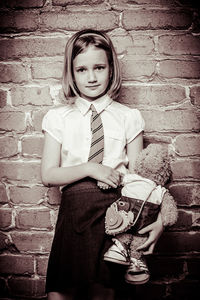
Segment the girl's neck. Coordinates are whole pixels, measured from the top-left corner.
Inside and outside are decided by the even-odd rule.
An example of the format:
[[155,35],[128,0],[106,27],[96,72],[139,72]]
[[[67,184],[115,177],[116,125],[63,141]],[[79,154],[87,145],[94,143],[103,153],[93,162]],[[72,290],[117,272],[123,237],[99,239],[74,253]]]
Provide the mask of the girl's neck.
[[82,98],[83,100],[88,102],[92,104],[93,103],[97,103],[101,102],[107,98],[108,97],[110,97],[106,94],[105,94],[101,96],[98,96],[100,97],[93,99],[95,100],[89,100],[86,98],[80,96],[77,98]]

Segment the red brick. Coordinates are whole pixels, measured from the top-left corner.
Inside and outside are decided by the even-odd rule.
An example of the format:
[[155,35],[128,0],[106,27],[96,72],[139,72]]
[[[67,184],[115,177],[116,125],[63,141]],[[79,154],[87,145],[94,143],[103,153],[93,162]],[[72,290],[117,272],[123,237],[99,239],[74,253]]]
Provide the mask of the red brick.
[[37,106],[38,105],[52,105],[52,101],[49,90],[49,87],[45,86],[45,87],[36,86],[33,86],[29,87],[15,87],[11,89],[11,94],[12,104],[13,106],[26,105],[30,104],[33,105]]
[[114,35],[110,35],[110,37],[112,41],[115,48],[117,54],[119,55],[127,52],[127,48],[128,49],[132,47],[133,47],[133,40],[130,35],[124,34],[124,31],[123,33]]
[[191,299],[197,299],[197,295],[199,294],[199,277],[197,277],[196,280],[191,280],[183,279],[179,281],[172,282],[170,286],[171,286],[171,292],[173,296],[173,299],[183,299],[187,300]]
[[122,103],[130,105],[134,104],[137,105],[146,105],[150,106],[154,105],[167,106],[171,104],[178,103],[179,103],[184,100],[186,96],[185,94],[185,90],[183,87],[175,85],[150,85],[146,86],[142,85],[128,86],[124,85],[122,88],[120,97],[119,98]]
[[18,132],[22,132],[25,131],[26,127],[25,118],[25,113],[21,112],[13,111],[15,112],[2,112],[4,111],[0,112],[0,129],[3,130],[10,131],[14,130]]
[[17,296],[28,297],[34,297],[45,296],[45,279],[32,278],[22,277],[10,277],[8,281],[9,288],[11,292],[11,295]]
[[189,131],[193,130],[198,131],[200,126],[199,122],[198,117],[195,111],[185,110],[172,110],[174,111],[169,110],[163,111],[156,110],[152,110],[150,111],[141,111],[144,118],[146,122],[146,132],[159,131],[164,132],[168,131],[184,132],[189,130]]
[[64,54],[64,50],[67,39],[66,37],[28,37],[24,38],[20,37],[15,37],[17,38],[9,39],[4,39],[0,40],[0,58],[5,59],[13,58],[27,57],[25,56],[32,57],[51,56],[62,55]]
[[194,184],[188,183],[176,183],[178,184],[174,184],[170,185],[169,189],[171,194],[173,195],[179,206],[187,206],[200,205],[200,184],[198,183],[192,183]]
[[152,284],[151,280],[148,284],[136,285],[134,291],[133,290],[133,295],[134,295],[132,299],[142,300],[146,299],[151,300],[159,300],[164,299],[164,295],[166,294],[166,285],[160,282],[153,282]]
[[13,255],[7,254],[5,255],[0,255],[0,267],[1,273],[8,274],[34,274],[34,258],[30,256]]
[[38,257],[37,255],[36,260],[36,264],[37,274],[41,276],[45,276],[46,274],[48,261],[48,257],[43,257],[45,256]]
[[192,226],[195,230],[195,228],[200,228],[200,212],[197,212],[195,210],[192,216]]
[[44,3],[44,0],[5,0],[6,4],[5,2],[6,7],[15,8],[36,8],[43,7]]
[[52,211],[52,219],[53,231],[55,229],[58,217],[59,210],[59,206],[57,209]]
[[200,106],[200,86],[194,86],[192,87],[191,88],[190,93],[191,101],[193,105]]
[[4,137],[0,137],[0,158],[4,158],[13,156],[17,154],[18,152],[18,142],[15,138],[7,136],[2,136]]
[[139,35],[135,35],[134,33],[130,33],[131,37],[132,37],[133,45],[127,48],[127,54],[130,55],[148,55],[153,53],[154,51],[154,42],[152,37],[151,36]]
[[129,35],[122,35],[124,34],[119,35],[111,36],[112,41],[116,50],[117,54],[122,54],[126,53],[128,55],[146,55],[151,54],[154,50],[154,43],[152,37],[144,35],[138,35],[129,33]]
[[0,13],[0,26],[1,32],[11,32],[30,31],[35,31],[38,29],[39,19],[39,14],[32,11],[31,13],[27,12],[17,12],[19,11],[7,12],[8,11]]
[[175,228],[178,228],[178,230],[188,230],[188,231],[192,229],[193,222],[192,213],[193,212],[183,210],[179,210],[178,217],[178,219],[175,225],[174,224]]
[[185,178],[190,179],[199,179],[200,177],[200,161],[196,159],[191,160],[185,159],[180,159],[182,160],[177,160],[171,163],[171,167],[173,176],[173,179],[176,180]]
[[160,132],[157,136],[156,132],[155,134],[147,134],[149,135],[144,134],[144,148],[145,148],[151,143],[160,143],[166,145],[166,144],[170,144],[172,143],[172,139],[171,137],[161,133]]
[[91,4],[89,5],[99,4],[105,2],[102,0],[52,0],[52,4],[56,6],[58,5],[61,6],[73,5],[71,4],[76,5],[80,4],[84,5]]
[[32,119],[33,117],[32,123],[33,121],[33,126],[35,130],[41,132],[42,130],[42,121],[44,116],[46,112],[47,111],[34,111],[33,114]]
[[187,254],[200,251],[200,243],[199,245],[200,232],[197,232],[193,231],[191,232],[164,232],[160,238],[158,242],[156,251],[162,254],[166,253],[164,254],[170,253],[170,255],[175,254],[182,254],[187,253]]
[[126,59],[119,62],[121,63],[122,77],[125,80],[132,80],[135,78],[142,78],[151,77],[155,71],[156,63],[155,61],[146,61],[148,60],[142,61],[130,59]]
[[27,137],[23,137],[22,142],[22,155],[25,156],[29,156],[40,157],[42,156],[43,144],[43,137],[39,136],[25,136]]
[[6,229],[12,226],[12,209],[10,208],[0,208],[0,228],[2,229]]
[[21,232],[17,231],[19,232],[11,232],[11,237],[16,248],[21,252],[25,252],[34,253],[32,252],[41,253],[48,253],[50,250],[52,242],[53,234],[49,232]]
[[46,191],[48,189],[42,186],[34,186],[30,187],[24,186],[25,187],[19,186],[10,186],[9,191],[10,189],[10,198],[11,202],[18,205],[21,204],[21,205],[28,204],[33,205],[41,203],[43,201],[44,201]]
[[116,3],[116,5],[120,3],[121,4],[125,5],[126,4],[130,5],[131,3],[134,7],[134,5],[141,5],[145,4],[150,5],[159,5],[164,6],[168,4],[168,5],[172,6],[176,4],[177,7],[178,5],[178,3],[175,3],[174,0],[136,0],[131,2],[130,0],[110,0],[109,2],[110,4],[115,5]]
[[0,183],[0,203],[8,203],[9,202],[5,186],[4,185]]
[[80,12],[81,11],[71,12],[65,12],[67,13],[62,12],[58,13],[50,12],[41,14],[41,30],[52,30],[59,29],[72,30],[77,31],[86,28],[97,28],[100,30],[112,30],[118,26],[118,16],[115,12],[109,11],[103,11],[99,12],[94,10],[91,12],[86,11]]
[[33,79],[43,79],[50,78],[61,79],[62,75],[63,67],[63,60],[62,62],[54,60],[55,61],[47,61],[33,62],[31,65],[32,75]]
[[200,37],[187,34],[184,34],[180,35],[166,35],[160,36],[158,40],[158,44],[159,52],[164,54],[175,55],[199,55],[200,53]]
[[159,257],[155,255],[152,255],[148,257],[148,264],[149,268],[151,271],[151,279],[154,280],[162,280],[162,277],[171,277],[176,278],[180,276],[183,272],[184,270],[184,266],[185,262],[183,258],[172,257],[171,256],[169,260],[169,257]]
[[10,83],[8,82],[16,83],[20,83],[28,81],[28,67],[23,65],[20,63],[12,63],[14,62],[8,64],[2,63],[0,63],[0,82],[5,83]]
[[59,205],[60,203],[61,193],[59,188],[57,187],[51,187],[48,191],[47,195],[48,197],[48,203],[52,205]]
[[9,239],[8,235],[4,234],[5,233],[0,232],[0,250],[3,250],[8,249],[11,244],[10,240]]
[[4,278],[0,278],[0,293],[1,297],[5,297],[6,300],[9,295],[8,287],[7,286],[6,279]]
[[188,274],[187,279],[188,277],[190,278],[199,277],[200,263],[200,259],[199,257],[189,258],[188,256],[187,260],[187,264]]
[[30,181],[32,182],[30,183],[36,182],[40,182],[41,179],[40,174],[40,163],[38,162],[31,162],[11,161],[1,161],[0,164],[0,175],[1,177],[13,180]]
[[160,76],[170,78],[182,78],[187,79],[191,78],[198,79],[200,78],[200,66],[199,61],[177,60],[170,60],[166,59],[168,60],[162,61],[160,63],[160,70],[159,72]]
[[49,209],[45,209],[41,208],[43,209],[23,209],[17,212],[16,221],[17,228],[22,229],[41,229],[52,228],[50,211]]
[[178,155],[181,156],[189,156],[200,155],[200,136],[197,134],[185,134],[177,136],[177,137],[175,141],[175,149]]
[[6,106],[7,104],[7,91],[3,90],[0,90],[0,108],[2,108]]
[[192,15],[193,14],[188,11],[165,10],[153,9],[137,9],[133,10],[129,9],[130,10],[124,10],[123,15],[122,24],[123,22],[123,26],[126,30],[151,29],[180,29],[189,28],[189,27],[192,23]]

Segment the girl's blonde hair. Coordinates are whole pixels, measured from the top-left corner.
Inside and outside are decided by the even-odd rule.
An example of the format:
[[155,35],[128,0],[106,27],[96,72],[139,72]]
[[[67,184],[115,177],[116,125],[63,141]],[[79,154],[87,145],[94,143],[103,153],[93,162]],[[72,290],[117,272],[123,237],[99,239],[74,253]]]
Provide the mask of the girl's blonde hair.
[[105,50],[108,60],[110,71],[110,80],[106,92],[113,99],[117,99],[121,85],[121,80],[120,69],[118,59],[113,45],[111,40],[106,34],[96,30],[91,29],[87,29],[78,32],[73,35],[68,41],[66,45],[65,51],[65,55],[63,75],[62,83],[64,95],[65,95],[66,99],[71,99],[74,97],[79,96],[79,92],[76,86],[74,78],[73,69],[73,61],[77,55],[84,51],[89,45],[93,45],[98,48]]

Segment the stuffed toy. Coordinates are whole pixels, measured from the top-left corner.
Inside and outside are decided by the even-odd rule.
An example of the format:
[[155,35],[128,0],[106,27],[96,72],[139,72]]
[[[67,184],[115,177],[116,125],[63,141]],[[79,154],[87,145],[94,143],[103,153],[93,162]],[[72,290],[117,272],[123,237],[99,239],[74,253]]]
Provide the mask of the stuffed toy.
[[114,202],[106,211],[105,224],[105,230],[108,235],[112,235],[113,244],[104,255],[104,260],[120,264],[127,265],[125,277],[126,282],[133,284],[144,284],[149,280],[150,274],[142,251],[136,249],[143,244],[147,240],[148,236],[138,234],[139,230],[156,221],[160,211],[163,225],[164,226],[170,226],[176,223],[178,213],[176,203],[169,191],[164,187],[171,175],[169,158],[167,149],[163,146],[158,144],[150,144],[146,149],[142,150],[137,159],[135,164],[134,173],[124,175],[122,181],[121,198]]

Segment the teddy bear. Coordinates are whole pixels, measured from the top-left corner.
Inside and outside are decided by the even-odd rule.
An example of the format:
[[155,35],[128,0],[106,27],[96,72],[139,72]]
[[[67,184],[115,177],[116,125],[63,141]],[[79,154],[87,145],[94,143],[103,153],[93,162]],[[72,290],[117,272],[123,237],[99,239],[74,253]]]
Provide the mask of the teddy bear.
[[121,197],[107,208],[105,219],[105,230],[108,235],[112,235],[112,239],[113,243],[104,255],[104,260],[119,264],[126,265],[125,282],[132,284],[144,284],[150,279],[150,273],[142,251],[136,249],[143,244],[147,240],[148,236],[139,234],[139,230],[156,221],[160,211],[162,220],[163,226],[170,226],[176,223],[178,214],[176,202],[170,193],[168,189],[164,187],[171,175],[169,155],[168,150],[165,146],[158,144],[149,144],[146,148],[141,151],[135,163],[134,173],[124,174],[122,181]]

